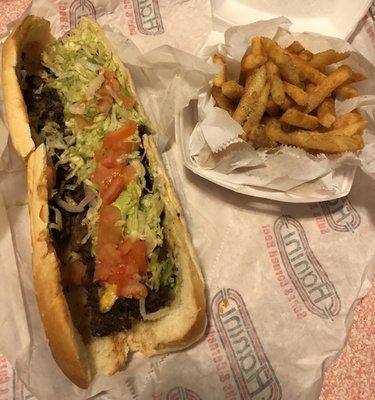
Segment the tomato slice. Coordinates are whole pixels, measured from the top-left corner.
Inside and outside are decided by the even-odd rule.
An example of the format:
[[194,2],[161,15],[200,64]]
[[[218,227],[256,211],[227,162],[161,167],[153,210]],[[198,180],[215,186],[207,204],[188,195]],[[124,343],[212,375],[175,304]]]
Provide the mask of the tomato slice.
[[142,240],[138,240],[133,243],[133,244],[132,248],[130,252],[131,256],[133,257],[138,268],[139,274],[141,275],[145,273],[147,269],[146,248],[146,242]]
[[101,208],[99,215],[98,240],[98,248],[105,243],[112,243],[117,245],[121,241],[122,235],[122,227],[114,225],[121,219],[121,213],[118,207],[111,205],[106,205]]
[[120,93],[117,93],[117,97],[122,101],[123,107],[129,110],[133,108],[135,104],[135,100],[133,97],[129,96],[125,96]]
[[135,133],[137,129],[137,125],[135,121],[131,120],[127,120],[122,127],[117,130],[113,132],[108,134],[104,139],[102,145],[104,149],[108,149],[112,147],[119,145],[117,144]]
[[79,115],[76,115],[76,122],[79,128],[82,129],[85,127],[90,126],[93,124],[93,120],[87,120],[83,118],[84,117],[78,114]]
[[147,288],[141,283],[135,279],[129,279],[125,284],[121,282],[118,284],[117,289],[117,295],[123,297],[131,298],[135,298],[139,299],[141,297],[146,297],[148,293]]
[[96,100],[95,104],[99,112],[106,113],[110,110],[113,105],[113,98],[109,96],[106,96],[102,98]]
[[125,186],[125,182],[123,177],[121,176],[114,176],[107,188],[102,192],[102,196],[103,204],[107,205],[112,203],[116,200],[123,190]]

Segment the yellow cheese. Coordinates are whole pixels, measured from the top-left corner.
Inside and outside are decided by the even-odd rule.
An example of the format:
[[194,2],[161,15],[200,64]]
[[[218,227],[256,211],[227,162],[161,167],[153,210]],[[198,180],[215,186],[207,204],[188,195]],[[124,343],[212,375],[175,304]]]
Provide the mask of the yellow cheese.
[[100,289],[99,294],[99,306],[100,312],[104,313],[109,311],[112,307],[118,297],[116,294],[117,286],[116,284],[107,284],[106,286]]

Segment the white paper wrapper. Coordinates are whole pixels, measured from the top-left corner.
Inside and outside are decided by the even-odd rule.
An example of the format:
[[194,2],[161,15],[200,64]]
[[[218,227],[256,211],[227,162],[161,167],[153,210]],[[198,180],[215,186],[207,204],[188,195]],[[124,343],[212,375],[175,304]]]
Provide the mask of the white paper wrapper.
[[[66,379],[52,359],[36,305],[31,268],[31,252],[24,166],[9,144],[6,148],[7,136],[5,127],[0,120],[0,260],[3,267],[0,288],[0,352],[5,353],[29,391],[22,396],[30,400],[30,391],[38,400],[83,399],[96,395],[100,399],[216,399],[250,398],[255,399],[316,399],[320,391],[322,367],[327,366],[343,345],[349,327],[353,303],[363,295],[369,287],[375,259],[374,217],[375,187],[369,177],[360,172],[349,198],[329,203],[290,205],[263,200],[258,202],[208,182],[184,169],[176,143],[165,155],[165,160],[184,209],[207,283],[208,309],[210,320],[207,335],[200,343],[187,351],[148,359],[139,354],[132,355],[125,371],[110,377],[98,377],[88,391],[79,390]],[[155,120],[161,119],[163,129],[169,124],[162,114],[169,107],[171,114],[184,106],[213,71],[196,58],[165,48],[146,56],[146,76],[166,78],[147,80],[137,66],[142,56],[125,39],[119,48],[120,56],[131,62],[136,83],[147,110]],[[147,93],[151,94],[151,90],[163,99],[166,89],[171,97],[171,104],[159,102],[160,108],[152,100],[146,102]],[[106,21],[113,31],[120,31],[120,20],[106,15]],[[176,68],[179,81],[166,85],[175,75],[162,62],[167,59]],[[9,391],[11,400],[21,398],[18,382]],[[48,16],[55,15],[47,2],[38,10]],[[240,153],[244,144],[233,143]],[[120,38],[116,32],[110,38],[115,42]],[[188,14],[186,19],[193,28]],[[253,163],[260,162],[255,156]]]
[[[282,145],[277,151],[254,150],[251,146],[242,146],[240,152],[233,142],[243,142],[239,137],[242,128],[225,112],[218,112],[209,94],[210,89],[207,84],[202,90],[197,102],[198,113],[197,123],[188,142],[185,138],[180,138],[179,143],[186,148],[183,152],[186,166],[208,179],[233,190],[253,195],[258,195],[253,188],[264,189],[259,195],[263,197],[296,202],[325,200],[343,196],[350,187],[356,166],[359,166],[372,177],[375,171],[375,95],[375,67],[343,40],[309,33],[292,34],[287,31],[291,23],[285,18],[278,18],[273,20],[263,21],[248,25],[229,28],[225,33],[225,43],[217,46],[210,45],[200,53],[209,56],[218,51],[228,59],[229,78],[238,76],[241,59],[247,48],[251,37],[259,35],[275,38],[283,48],[295,40],[300,41],[304,47],[314,52],[322,51],[328,48],[333,48],[339,51],[352,51],[345,63],[366,74],[368,80],[358,85],[361,93],[360,97],[345,101],[337,101],[336,109],[339,115],[357,108],[369,121],[369,127],[365,132],[366,149],[356,154],[350,153],[332,156],[321,155],[314,157],[302,150]],[[177,134],[181,137],[190,133],[185,130],[177,130]],[[347,179],[341,179],[344,169]],[[185,119],[182,113],[179,118]],[[192,110],[196,106],[189,105]],[[321,187],[317,192],[316,187]]]

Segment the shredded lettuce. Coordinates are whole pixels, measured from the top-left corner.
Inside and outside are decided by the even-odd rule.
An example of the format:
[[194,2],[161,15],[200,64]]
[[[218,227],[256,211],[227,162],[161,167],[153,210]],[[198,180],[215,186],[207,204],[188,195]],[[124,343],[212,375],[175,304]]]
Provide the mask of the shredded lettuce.
[[132,181],[116,200],[114,204],[120,209],[122,218],[122,223],[125,228],[125,234],[134,240],[140,239],[146,241],[146,246],[147,256],[150,257],[154,249],[158,246],[162,245],[163,241],[163,234],[161,226],[161,221],[160,217],[163,210],[164,206],[157,191],[142,196],[143,189],[145,186],[145,168],[139,160],[131,160],[130,163],[136,170],[136,174]]
[[148,278],[145,284],[152,290],[159,291],[160,285],[167,286],[173,288],[176,283],[176,278],[174,264],[172,259],[169,255],[164,261],[158,261],[158,256],[156,251],[151,257],[148,267]]
[[[44,86],[56,89],[64,105],[64,118],[67,129],[72,134],[64,137],[57,125],[52,122],[47,123],[42,132],[42,136],[46,143],[49,156],[58,155],[58,164],[68,164],[70,171],[67,180],[71,179],[76,188],[83,182],[93,185],[91,177],[95,169],[95,152],[100,146],[105,135],[119,128],[129,119],[136,121],[138,125],[147,123],[146,119],[140,115],[136,107],[127,111],[117,99],[109,112],[102,113],[95,105],[95,100],[92,91],[104,81],[103,72],[107,71],[116,76],[120,85],[120,93],[124,96],[129,96],[127,77],[119,67],[117,60],[108,48],[104,45],[100,34],[95,26],[83,18],[79,23],[79,27],[55,42],[42,54],[42,62],[54,75],[55,79],[47,79]],[[98,202],[95,206],[91,206],[83,223],[87,225],[89,236],[96,242],[97,226],[97,215],[99,204]],[[140,137],[136,132],[136,141]]]

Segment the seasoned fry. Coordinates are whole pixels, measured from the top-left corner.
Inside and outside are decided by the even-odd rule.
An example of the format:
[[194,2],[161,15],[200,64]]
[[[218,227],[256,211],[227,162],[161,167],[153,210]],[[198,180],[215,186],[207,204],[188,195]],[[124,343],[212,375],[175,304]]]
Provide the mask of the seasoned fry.
[[270,39],[262,36],[262,41],[263,47],[269,58],[279,67],[280,73],[285,80],[295,85],[299,85],[300,81],[298,73],[296,67],[293,63],[289,55],[286,50],[282,49],[277,43]]
[[344,127],[350,125],[363,121],[365,121],[361,115],[359,113],[355,112],[349,112],[351,113],[344,114],[336,117],[336,119],[332,126],[333,131],[334,130],[339,129]]
[[313,110],[327,97],[338,87],[351,77],[352,72],[350,68],[344,65],[342,65],[337,69],[330,74],[315,88],[314,92],[310,94],[307,106],[306,112],[309,113]]
[[306,86],[306,91],[309,95],[310,94],[315,90],[316,87],[317,86],[311,83],[308,83]]
[[303,80],[308,80],[316,85],[320,84],[325,78],[327,76],[312,66],[309,62],[304,60],[298,56],[297,56],[292,53],[290,53],[293,62],[296,66],[299,73]]
[[293,43],[286,48],[289,51],[293,53],[298,54],[305,50],[305,49],[301,44],[299,41],[293,41]]
[[349,52],[345,52],[341,53],[331,49],[325,51],[314,54],[310,62],[312,66],[318,69],[323,69],[328,65],[341,61],[349,57],[350,53]]
[[265,128],[266,135],[271,140],[283,144],[301,147],[301,148],[315,150],[326,153],[338,153],[348,151],[354,151],[362,149],[365,146],[361,135],[358,134],[360,130],[365,128],[365,124],[362,122],[348,126],[348,127],[324,133],[315,131],[298,130],[291,132],[284,132],[281,128],[280,122],[276,119],[273,118],[268,121]]
[[280,110],[277,104],[273,101],[272,97],[269,97],[267,103],[266,107],[266,111],[269,116],[274,117],[280,114]]
[[285,91],[297,104],[301,106],[305,106],[307,103],[308,99],[308,95],[305,91],[298,87],[287,82],[284,82],[284,89]]
[[347,99],[358,96],[358,89],[349,84],[343,84],[337,88],[335,92],[340,96]]
[[273,100],[277,105],[281,106],[285,101],[285,93],[283,83],[279,75],[279,72],[277,67],[273,62],[269,61],[266,63],[267,75],[268,79],[271,83],[271,96]]
[[303,60],[308,61],[310,61],[313,57],[313,53],[307,50],[303,50],[302,52],[297,55]]
[[244,90],[243,86],[242,86],[236,82],[231,80],[232,81],[227,81],[223,83],[222,87],[222,91],[225,96],[234,101],[239,101],[242,96],[244,92]]
[[336,120],[335,105],[334,99],[332,97],[328,97],[330,98],[325,99],[319,106],[317,110],[317,117],[319,121],[320,124],[326,128],[330,128],[335,121]]
[[268,81],[264,86],[259,96],[258,100],[250,111],[247,117],[246,121],[243,126],[243,129],[246,135],[246,140],[252,139],[252,133],[253,129],[257,127],[261,120],[266,109],[268,97],[270,92],[270,84]]
[[348,82],[349,83],[359,82],[367,79],[367,77],[363,74],[362,73],[352,69],[351,67],[352,73],[352,74]]
[[264,56],[261,39],[261,37],[253,37],[251,43],[251,52],[255,55],[259,55]]
[[223,83],[227,80],[226,75],[226,71],[227,69],[225,61],[223,57],[217,54],[216,53],[213,57],[213,64],[217,64],[222,66],[220,70],[213,80],[213,85],[219,87],[221,87]]
[[251,136],[248,141],[252,144],[255,149],[264,148],[269,148],[276,147],[277,143],[275,142],[270,140],[265,133],[265,126],[263,125],[259,125],[252,130]]
[[319,122],[317,117],[303,113],[293,108],[290,108],[281,116],[280,121],[288,124],[294,126],[302,128],[311,130],[315,129],[319,126]]
[[290,108],[294,106],[295,104],[293,100],[287,95],[286,94],[285,101],[280,107],[283,111],[285,111]]
[[263,65],[252,73],[246,80],[245,90],[243,95],[233,115],[233,119],[242,125],[246,118],[250,109],[256,102],[266,82],[266,69],[264,65]]
[[250,53],[243,58],[241,62],[241,71],[245,72],[245,73],[255,69],[259,67],[264,64],[267,60],[265,56],[256,54]]
[[336,116],[335,101],[337,97],[350,98],[358,95],[358,89],[351,84],[367,79],[365,75],[345,65],[330,67],[330,65],[343,61],[349,56],[349,52],[340,52],[330,49],[315,54],[304,48],[300,42],[295,41],[286,48],[282,48],[272,39],[257,36],[251,39],[251,51],[243,56],[239,81],[224,81],[218,76],[220,87],[213,87],[212,92],[217,106],[226,109],[243,128],[240,137],[252,144],[255,149],[276,147],[280,144],[296,146],[304,149],[310,153],[316,155],[322,152],[326,154],[360,150],[364,145],[362,135],[368,122],[357,112],[353,111],[344,115]]
[[229,98],[228,98],[222,93],[222,89],[221,88],[217,86],[213,86],[212,91],[212,95],[215,101],[215,106],[217,106],[225,110],[232,116],[235,110],[235,107]]

